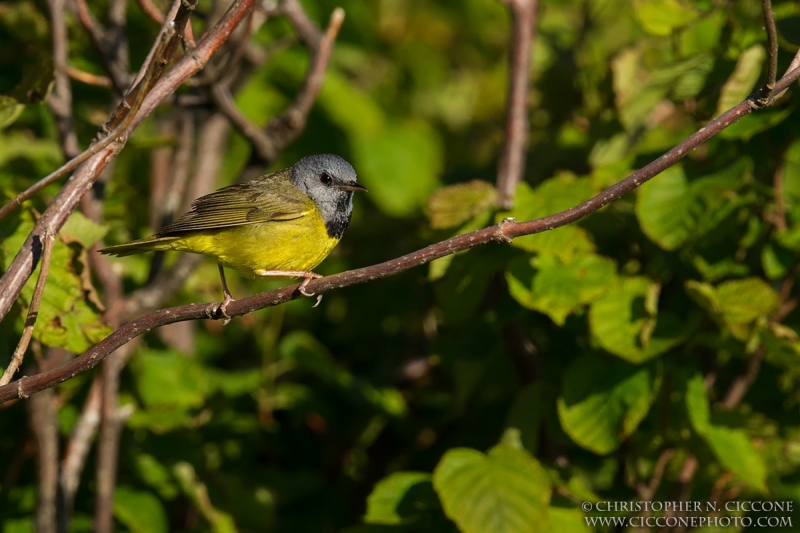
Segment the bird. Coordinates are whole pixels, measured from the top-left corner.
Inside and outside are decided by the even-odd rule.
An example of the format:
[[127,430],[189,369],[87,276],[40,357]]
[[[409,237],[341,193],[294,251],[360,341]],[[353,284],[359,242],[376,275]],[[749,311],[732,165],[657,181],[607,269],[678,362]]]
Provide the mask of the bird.
[[[331,154],[319,154],[302,158],[293,166],[254,179],[249,182],[227,186],[193,201],[190,210],[152,236],[126,243],[102,248],[99,253],[120,257],[151,251],[170,250],[202,254],[216,258],[224,295],[223,301],[209,306],[205,312],[211,319],[221,315],[227,324],[230,320],[226,307],[234,300],[227,286],[224,267],[232,268],[246,277],[304,278],[297,290],[304,296],[315,296],[305,289],[310,280],[322,277],[312,271],[334,248],[350,225],[354,192],[368,192],[358,181],[354,168],[344,158]],[[319,304],[320,294],[315,305]]]

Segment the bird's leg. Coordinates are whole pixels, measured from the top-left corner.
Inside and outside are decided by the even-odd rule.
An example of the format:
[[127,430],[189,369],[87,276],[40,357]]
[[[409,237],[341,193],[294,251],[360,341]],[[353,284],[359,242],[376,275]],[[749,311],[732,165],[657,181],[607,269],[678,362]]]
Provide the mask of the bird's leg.
[[224,298],[222,302],[209,305],[206,309],[206,313],[210,318],[214,318],[218,311],[225,319],[222,325],[226,325],[231,321],[231,317],[227,313],[226,309],[228,304],[234,301],[228,288],[222,264],[218,263],[218,267],[224,295]]
[[[318,279],[324,277],[311,271],[294,271],[272,270],[258,270],[254,272],[259,276],[266,277],[270,276],[281,277],[300,277],[304,278],[297,289],[303,296],[310,297],[316,295],[312,292],[307,292],[306,287],[312,279]],[[317,300],[313,307],[317,307],[321,301],[322,297],[322,294],[317,295]]]

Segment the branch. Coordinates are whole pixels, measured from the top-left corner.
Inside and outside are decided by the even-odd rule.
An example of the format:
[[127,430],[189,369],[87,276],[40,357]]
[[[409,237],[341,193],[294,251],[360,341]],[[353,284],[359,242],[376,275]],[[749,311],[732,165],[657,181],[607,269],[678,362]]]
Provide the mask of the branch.
[[237,108],[227,87],[221,83],[215,83],[211,88],[211,97],[219,109],[239,132],[249,140],[255,151],[255,158],[259,165],[270,164],[276,159],[278,153],[297,137],[304,127],[309,113],[322,85],[333,45],[344,19],[344,10],[338,7],[332,12],[327,29],[323,34],[307,16],[297,0],[283,0],[280,10],[290,20],[302,42],[309,48],[311,58],[305,82],[291,107],[284,113],[272,119],[264,129],[253,123]]
[[[585,202],[559,213],[522,223],[508,218],[496,225],[452,238],[429,246],[418,251],[380,264],[313,280],[308,283],[307,290],[319,294],[340,288],[388,277],[451,254],[492,242],[510,242],[513,238],[548,231],[574,222],[598,210],[636,188],[686,156],[691,151],[758,107],[754,95],[721,115],[677,145],[658,159]],[[56,385],[92,368],[120,346],[153,329],[171,323],[208,318],[206,311],[208,304],[190,304],[157,311],[141,317],[121,327],[85,353],[54,370],[23,378],[13,383],[0,387],[0,403],[20,397],[24,398],[31,394]],[[299,297],[298,284],[234,301],[227,306],[229,316],[239,316],[264,308],[281,304]],[[783,90],[800,77],[800,67],[785,75],[776,85],[776,90]]]
[[54,391],[47,391],[47,393],[39,395],[28,404],[31,429],[36,442],[37,454],[37,476],[38,480],[37,507],[35,515],[35,531],[45,533],[55,533],[57,522],[58,457],[58,425],[57,412],[54,402]]
[[777,75],[778,45],[777,31],[772,8],[771,0],[762,0],[762,6],[768,40],[768,70],[766,88],[770,93],[773,91]]
[[[122,135],[119,142],[97,153],[82,166],[65,185],[37,223],[25,243],[0,280],[0,318],[5,317],[30,274],[32,265],[31,247],[33,236],[46,230],[55,233],[60,229],[85,192],[89,189],[105,167],[116,155],[124,143],[126,135]],[[139,110],[131,120],[124,133],[128,133],[137,127],[155,108],[178,88],[184,81],[202,68],[211,56],[222,44],[253,5],[254,0],[235,0],[223,18],[212,28],[190,56],[185,56],[156,84],[144,99]],[[176,36],[180,34],[181,25],[177,23]],[[184,23],[188,16],[188,12],[183,19]],[[175,19],[181,16],[182,10]]]
[[53,45],[54,77],[54,86],[53,91],[48,97],[47,102],[57,119],[57,125],[63,153],[68,160],[81,152],[74,128],[72,113],[72,94],[68,75],[66,71],[68,67],[68,48],[66,22],[64,16],[64,6],[65,0],[49,0],[49,4]]
[[[63,175],[73,170],[107,147],[126,133],[151,88],[161,75],[166,65],[174,54],[177,47],[177,41],[174,37],[181,32],[175,30],[172,24],[167,29],[156,42],[142,71],[143,75],[141,82],[137,82],[135,86],[122,101],[112,115],[111,119],[101,128],[101,134],[105,131],[105,138],[94,144],[85,151],[65,164],[18,195],[0,210],[0,218],[4,217],[23,202]],[[180,13],[184,25],[192,10],[187,9]],[[175,22],[180,29],[180,22],[176,15]],[[5,316],[0,312],[0,317]]]
[[[105,68],[109,75],[118,94],[124,94],[130,80],[129,64],[127,54],[127,41],[120,32],[124,32],[124,25],[111,30],[105,30],[89,10],[85,0],[76,0],[75,4],[79,20],[88,33],[93,44],[103,60]],[[110,16],[112,23],[120,18],[119,4],[114,4],[110,10]],[[124,22],[125,14],[123,10],[121,16]]]
[[511,209],[517,183],[521,180],[525,169],[525,154],[529,135],[528,102],[532,47],[536,22],[538,0],[502,0],[508,3],[512,14],[513,27],[511,47],[509,74],[510,79],[507,109],[506,138],[499,164],[497,181],[498,205],[504,209]]
[[48,275],[54,243],[55,235],[49,234],[44,234],[41,239],[40,246],[42,257],[40,272],[36,282],[27,315],[22,335],[9,364],[0,378],[0,385],[4,385],[10,382],[13,376],[23,361],[24,355],[31,340]]

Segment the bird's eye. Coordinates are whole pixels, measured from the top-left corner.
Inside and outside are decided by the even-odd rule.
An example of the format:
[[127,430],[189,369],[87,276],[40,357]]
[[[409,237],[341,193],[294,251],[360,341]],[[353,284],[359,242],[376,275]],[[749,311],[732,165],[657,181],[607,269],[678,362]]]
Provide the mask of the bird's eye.
[[332,181],[332,177],[326,172],[324,172],[320,175],[320,179],[321,183],[327,186],[331,184],[333,180]]

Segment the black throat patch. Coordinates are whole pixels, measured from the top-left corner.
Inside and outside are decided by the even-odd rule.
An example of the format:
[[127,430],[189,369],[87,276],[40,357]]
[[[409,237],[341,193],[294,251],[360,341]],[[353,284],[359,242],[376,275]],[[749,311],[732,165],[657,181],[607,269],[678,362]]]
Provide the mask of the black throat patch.
[[340,239],[348,228],[350,223],[352,210],[352,192],[348,192],[337,197],[337,204],[333,216],[326,220],[325,224],[327,232],[330,238]]

